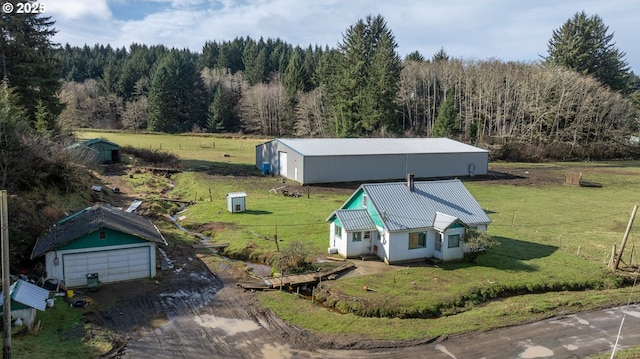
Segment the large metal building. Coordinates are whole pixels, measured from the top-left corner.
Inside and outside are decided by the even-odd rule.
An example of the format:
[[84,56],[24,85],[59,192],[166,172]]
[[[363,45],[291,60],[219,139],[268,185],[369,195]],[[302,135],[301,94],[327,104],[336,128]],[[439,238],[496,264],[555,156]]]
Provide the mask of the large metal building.
[[463,177],[487,174],[489,151],[446,138],[359,138],[333,139],[275,139],[256,146],[256,167],[267,173],[281,176],[305,184],[403,179],[410,172],[417,178]]

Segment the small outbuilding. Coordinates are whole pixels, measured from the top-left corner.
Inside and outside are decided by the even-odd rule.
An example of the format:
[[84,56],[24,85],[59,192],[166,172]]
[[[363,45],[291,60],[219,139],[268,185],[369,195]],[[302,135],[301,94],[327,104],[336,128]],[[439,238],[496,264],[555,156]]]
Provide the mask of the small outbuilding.
[[227,208],[229,212],[235,213],[246,212],[246,196],[247,196],[245,192],[232,192],[227,194]]
[[327,138],[325,139],[275,139],[256,146],[256,167],[264,173],[267,168],[270,173],[296,181],[302,184],[375,181],[404,179],[408,173],[413,173],[418,178],[437,178],[470,177],[487,174],[488,169],[489,151],[447,138]]
[[156,248],[158,244],[166,245],[166,241],[155,225],[148,218],[132,213],[128,213],[117,208],[106,205],[96,204],[66,217],[55,223],[46,236],[37,240],[30,259],[36,259],[44,254],[47,277],[64,281],[67,287],[87,286],[87,274],[98,274],[100,282],[104,283],[152,277],[156,276]]
[[94,138],[81,143],[80,145],[91,149],[96,152],[97,159],[99,163],[118,163],[121,161],[121,157],[119,145],[102,138]]
[[[9,294],[11,309],[11,317],[20,318],[30,331],[32,328],[36,314],[36,310],[45,311],[47,303],[46,301],[49,299],[49,291],[23,280],[18,280],[9,286]],[[0,293],[0,309],[4,304],[4,293]]]

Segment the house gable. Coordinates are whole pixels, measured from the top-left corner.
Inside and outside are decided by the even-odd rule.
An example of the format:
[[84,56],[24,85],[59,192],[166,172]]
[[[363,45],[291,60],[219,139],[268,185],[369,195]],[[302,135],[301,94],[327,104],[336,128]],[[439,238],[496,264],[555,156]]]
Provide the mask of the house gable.
[[102,228],[69,242],[64,245],[59,247],[58,250],[65,250],[89,248],[94,248],[116,246],[148,242],[145,240],[134,236],[130,234],[112,230],[107,228]]
[[377,211],[376,207],[374,203],[369,196],[365,191],[363,187],[360,187],[343,205],[340,209],[353,210],[357,210],[366,209],[371,219],[376,226],[383,228],[385,225],[381,217]]

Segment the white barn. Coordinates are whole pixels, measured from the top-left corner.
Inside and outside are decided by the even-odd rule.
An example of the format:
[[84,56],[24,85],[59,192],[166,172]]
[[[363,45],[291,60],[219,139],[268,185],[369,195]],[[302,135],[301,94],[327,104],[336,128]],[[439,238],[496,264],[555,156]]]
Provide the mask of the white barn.
[[463,177],[487,174],[489,154],[486,150],[446,138],[350,138],[342,139],[333,138],[329,139],[275,139],[256,146],[256,167],[263,171],[267,168],[274,174],[305,184],[404,179],[408,173],[413,173],[416,178],[432,178]]

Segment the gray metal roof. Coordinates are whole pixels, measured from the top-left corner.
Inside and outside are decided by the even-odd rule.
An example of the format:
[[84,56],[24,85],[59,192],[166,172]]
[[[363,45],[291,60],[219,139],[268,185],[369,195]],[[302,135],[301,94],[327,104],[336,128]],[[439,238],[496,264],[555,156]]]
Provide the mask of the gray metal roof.
[[437,212],[457,218],[463,223],[469,225],[490,223],[491,221],[485,212],[459,179],[452,180],[432,181],[414,181],[414,191],[410,191],[406,182],[370,184],[364,184],[360,186],[369,197],[371,203],[375,206],[377,213],[381,215],[387,229],[393,231],[433,227]]
[[439,153],[468,153],[489,152],[483,149],[446,138],[328,138],[320,139],[275,139],[278,141],[299,153],[305,156],[369,155],[386,154],[416,154]]
[[[10,286],[9,295],[11,299],[17,302],[42,311],[45,311],[46,307],[46,301],[49,297],[49,291],[23,280],[18,280]],[[3,293],[0,293],[0,308],[3,304]]]
[[434,219],[433,222],[433,228],[434,228],[442,232],[458,220],[456,217],[445,214],[438,212],[437,211]]
[[166,244],[166,241],[155,225],[148,218],[135,214],[126,212],[114,207],[98,204],[92,206],[64,218],[55,224],[45,237],[39,238],[32,252],[31,258],[33,259],[72,241],[103,228],[107,228],[124,233],[127,233],[147,241]]
[[376,230],[376,226],[370,216],[366,209],[358,209],[356,210],[338,210],[334,212],[335,216],[339,219],[341,223],[343,228],[347,231],[355,231]]

